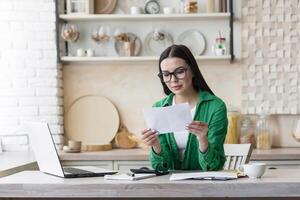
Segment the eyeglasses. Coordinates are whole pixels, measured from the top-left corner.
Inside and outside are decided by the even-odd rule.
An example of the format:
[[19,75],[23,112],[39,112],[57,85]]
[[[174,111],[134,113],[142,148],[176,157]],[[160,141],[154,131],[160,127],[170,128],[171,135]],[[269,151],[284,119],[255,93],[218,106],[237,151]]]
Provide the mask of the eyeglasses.
[[158,74],[158,76],[163,82],[167,82],[171,81],[172,77],[173,74],[176,79],[184,79],[186,75],[186,71],[189,69],[186,67],[180,67],[176,68],[173,72],[163,71],[163,72]]

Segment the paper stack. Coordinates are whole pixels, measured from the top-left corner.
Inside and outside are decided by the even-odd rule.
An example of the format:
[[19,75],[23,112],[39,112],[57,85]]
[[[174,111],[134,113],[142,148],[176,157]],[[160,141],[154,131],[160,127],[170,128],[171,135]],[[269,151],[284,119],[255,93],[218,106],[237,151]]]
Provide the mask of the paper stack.
[[209,172],[199,172],[181,173],[174,173],[170,176],[170,180],[172,181],[183,180],[191,179],[210,180],[226,180],[237,179],[238,177],[236,172],[234,171],[211,171]]
[[133,181],[134,180],[138,180],[154,177],[157,175],[155,174],[148,174],[150,173],[144,174],[130,174],[126,173],[128,174],[123,174],[109,175],[105,175],[104,178],[106,180],[129,180]]

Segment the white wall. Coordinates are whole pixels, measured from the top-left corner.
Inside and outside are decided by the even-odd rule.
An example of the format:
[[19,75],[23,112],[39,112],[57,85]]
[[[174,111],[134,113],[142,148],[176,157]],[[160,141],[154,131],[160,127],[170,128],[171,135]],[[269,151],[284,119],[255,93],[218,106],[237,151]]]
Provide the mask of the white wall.
[[[23,121],[37,119],[47,121],[50,125],[52,133],[56,135],[55,140],[59,142],[59,135],[63,134],[63,118],[62,99],[63,95],[62,86],[62,72],[61,68],[57,66],[56,50],[55,17],[55,4],[54,0],[0,0],[0,94],[0,135],[2,135],[2,144],[22,144],[26,149],[27,137],[3,137],[3,135],[10,135],[27,133],[22,126]],[[15,148],[15,145],[4,145],[8,149]]]

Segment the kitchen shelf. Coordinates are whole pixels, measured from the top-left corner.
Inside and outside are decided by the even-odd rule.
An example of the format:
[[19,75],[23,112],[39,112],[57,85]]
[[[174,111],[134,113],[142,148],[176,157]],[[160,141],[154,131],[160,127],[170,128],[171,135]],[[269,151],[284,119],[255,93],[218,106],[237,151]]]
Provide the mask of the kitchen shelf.
[[186,14],[141,14],[137,15],[119,14],[84,14],[79,15],[73,14],[69,15],[65,14],[59,15],[59,19],[66,21],[78,21],[109,20],[135,20],[133,21],[140,20],[192,20],[199,20],[220,19],[230,19],[230,14],[229,12],[227,13],[208,13]]
[[[79,62],[77,63],[86,62],[96,62],[111,63],[130,62],[153,62],[158,61],[159,57],[157,56],[146,56],[126,57],[76,57],[68,56],[64,56],[60,58],[62,62]],[[231,56],[229,55],[225,55],[223,56],[195,56],[196,60],[226,60],[230,61]]]
[[[60,14],[57,7],[56,12],[56,28],[57,46],[61,53],[57,54],[58,62],[104,62],[108,63],[127,62],[142,62],[144,61],[149,62],[153,61],[154,62],[158,60],[158,57],[147,56],[133,57],[72,57],[60,56],[63,55],[69,55],[70,50],[68,42],[61,43],[60,33],[59,29],[61,23],[73,22],[73,23],[80,22],[112,22],[110,21],[119,22],[121,21],[135,23],[133,22],[140,21],[149,23],[156,22],[164,22],[164,23],[181,21],[185,22],[194,21],[212,21],[212,25],[214,20],[222,20],[225,24],[228,20],[229,26],[229,46],[228,50],[230,55],[220,56],[199,56],[195,59],[200,60],[226,60],[228,59],[232,62],[234,58],[233,23],[234,19],[233,6],[233,0],[228,0],[228,5],[229,11],[224,13],[219,12],[213,13],[205,13],[183,14],[139,14],[135,15],[127,14]],[[191,25],[194,29],[193,23]],[[59,1],[55,0],[57,2]]]

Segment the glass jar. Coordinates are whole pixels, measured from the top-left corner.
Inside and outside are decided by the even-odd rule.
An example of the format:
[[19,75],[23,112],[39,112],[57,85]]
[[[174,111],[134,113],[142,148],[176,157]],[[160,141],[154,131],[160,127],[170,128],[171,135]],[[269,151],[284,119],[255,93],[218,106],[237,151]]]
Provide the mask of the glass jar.
[[215,55],[219,56],[226,55],[227,51],[227,47],[226,40],[224,37],[218,37],[218,39],[217,37],[213,46],[213,51]]
[[272,134],[270,129],[269,120],[269,115],[265,114],[260,114],[256,124],[256,148],[259,149],[270,149],[272,146]]
[[240,134],[240,143],[242,144],[247,143],[251,143],[254,148],[255,146],[255,123],[248,117],[246,116],[245,115],[241,121]]
[[188,13],[186,14],[193,13],[197,13],[198,11],[198,4],[197,0],[184,0],[184,13]]
[[239,133],[238,129],[240,114],[238,111],[230,110],[227,115],[228,119],[228,127],[227,134],[225,139],[225,143],[228,144],[238,144],[239,142]]
[[297,119],[294,119],[293,124],[292,136],[295,141],[300,142],[300,118],[297,117]]

